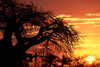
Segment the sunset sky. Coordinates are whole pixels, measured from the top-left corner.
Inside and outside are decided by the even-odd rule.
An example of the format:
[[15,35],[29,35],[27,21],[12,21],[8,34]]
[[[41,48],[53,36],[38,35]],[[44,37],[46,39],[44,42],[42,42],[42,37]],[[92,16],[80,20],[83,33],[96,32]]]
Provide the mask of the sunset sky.
[[55,14],[56,16],[61,17],[65,17],[64,20],[64,21],[69,22],[74,25],[75,25],[75,29],[80,32],[81,35],[86,35],[85,39],[84,37],[84,42],[83,44],[79,44],[81,45],[76,47],[79,47],[75,49],[74,52],[76,55],[81,56],[79,55],[89,54],[98,55],[100,58],[100,40],[99,42],[100,38],[99,39],[100,35],[100,0],[21,0],[24,1],[28,3],[29,1],[34,2],[34,4],[38,5],[38,7],[41,7],[46,10],[52,10]]

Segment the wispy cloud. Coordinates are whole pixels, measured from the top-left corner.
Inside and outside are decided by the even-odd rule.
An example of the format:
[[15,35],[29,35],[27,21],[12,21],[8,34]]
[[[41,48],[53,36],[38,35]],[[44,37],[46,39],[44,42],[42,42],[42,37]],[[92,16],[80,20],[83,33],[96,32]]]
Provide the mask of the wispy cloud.
[[[60,14],[62,15],[55,16],[58,17],[63,18],[63,20],[76,21],[100,21],[100,18],[85,18],[73,17],[70,15]],[[93,16],[91,15],[95,16],[94,15],[100,16],[100,14],[85,14],[88,16]]]
[[[93,24],[100,23],[100,22],[93,22],[88,21],[84,22],[80,22],[68,23],[70,25],[76,25],[74,26],[78,25],[88,24]],[[97,26],[99,26],[98,24]],[[96,26],[96,25],[95,24],[95,26]],[[79,27],[80,26],[78,26],[78,27]]]
[[29,34],[37,34],[38,32],[37,30],[36,32],[26,33]]
[[88,33],[88,35],[100,35],[100,33]]
[[56,16],[57,18],[60,17],[60,18],[71,17],[71,15],[68,15],[63,14]]
[[90,13],[85,15],[89,16],[100,16],[100,13],[96,14],[95,14]]
[[85,34],[79,34],[84,36],[91,35],[100,35],[100,33],[89,33]]
[[27,28],[41,28],[38,26],[25,26],[24,28],[26,29]]
[[94,25],[94,27],[100,27],[100,25]]
[[97,22],[90,22],[86,21],[88,22],[77,23],[73,23],[71,24],[76,25],[87,24],[95,24]]
[[64,20],[77,21],[100,21],[100,18],[64,18]]
[[80,26],[75,26],[77,25],[73,26],[75,28],[80,28]]

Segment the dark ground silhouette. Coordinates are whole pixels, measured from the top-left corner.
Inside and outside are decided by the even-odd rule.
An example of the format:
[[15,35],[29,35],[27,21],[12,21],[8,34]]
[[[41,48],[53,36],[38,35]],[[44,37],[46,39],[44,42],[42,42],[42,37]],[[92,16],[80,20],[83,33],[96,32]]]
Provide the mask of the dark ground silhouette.
[[[58,51],[63,50],[64,52],[68,52],[68,50],[70,54],[71,52],[71,46],[76,45],[79,40],[80,39],[77,31],[72,28],[73,27],[67,24],[65,27],[64,23],[66,23],[60,18],[56,18],[53,13],[52,11],[45,11],[42,9],[38,9],[33,3],[29,4],[23,3],[19,3],[15,1],[11,0],[0,0],[0,32],[3,33],[3,36],[1,40],[0,41],[0,67],[23,67],[23,63],[22,61],[28,62],[32,62],[32,59],[37,58],[39,57],[43,59],[42,57],[47,58],[48,56],[49,58],[51,57],[50,51],[53,52],[50,48],[47,47],[50,45],[57,45],[55,46],[60,48],[56,48]],[[35,46],[42,43],[43,42],[45,43],[42,46],[46,47],[34,54],[35,55],[30,54],[26,54],[26,52],[30,47]],[[39,28],[38,32],[35,36],[31,36],[31,37],[26,33],[28,33],[33,31],[33,25],[34,27],[38,26]],[[14,46],[12,43],[12,36],[15,36],[17,41],[17,42]],[[45,64],[43,65],[46,65],[49,61],[49,67],[50,67],[51,62],[53,59],[52,60],[44,62]],[[29,26],[32,28],[25,28],[25,26]],[[50,56],[47,54],[49,51]],[[55,56],[52,55],[54,59]],[[36,28],[35,30],[37,30]],[[45,56],[46,54],[47,56]],[[41,55],[42,53],[42,56]]]

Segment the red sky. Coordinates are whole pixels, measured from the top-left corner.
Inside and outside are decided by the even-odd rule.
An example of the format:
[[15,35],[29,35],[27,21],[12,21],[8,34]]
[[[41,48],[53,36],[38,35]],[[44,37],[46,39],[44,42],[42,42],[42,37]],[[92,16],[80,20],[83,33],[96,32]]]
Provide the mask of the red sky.
[[45,9],[53,10],[55,13],[56,14],[64,14],[77,15],[82,15],[88,13],[99,13],[100,11],[100,7],[99,9],[100,4],[100,0],[22,0],[28,2],[30,1],[33,2],[39,6]]
[[85,40],[84,38],[84,43],[79,46],[76,47],[82,47],[80,48],[75,49],[75,53],[78,55],[91,54],[95,54],[100,56],[100,40],[99,42],[100,38],[99,39],[100,35],[100,0],[21,0],[26,2],[28,3],[29,1],[34,2],[34,4],[38,5],[38,7],[42,7],[43,9],[48,10],[48,9],[53,11],[54,12],[56,16],[61,17],[61,16],[64,17],[62,16],[67,17],[64,20],[64,21],[69,22],[72,24],[74,24],[76,29],[81,32],[81,35],[86,35]]

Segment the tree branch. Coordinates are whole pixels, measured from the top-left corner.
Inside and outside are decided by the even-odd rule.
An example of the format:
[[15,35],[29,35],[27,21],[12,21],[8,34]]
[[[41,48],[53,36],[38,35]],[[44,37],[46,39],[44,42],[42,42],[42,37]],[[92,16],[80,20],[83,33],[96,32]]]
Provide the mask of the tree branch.
[[5,29],[4,27],[0,27],[0,29],[6,30]]
[[35,38],[32,42],[32,38],[30,42],[29,40],[29,43],[24,46],[24,49],[25,51],[29,48],[34,45],[36,45],[44,41],[51,36],[54,32],[50,33],[48,36],[44,36],[39,39],[40,40],[36,39]]

